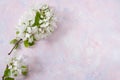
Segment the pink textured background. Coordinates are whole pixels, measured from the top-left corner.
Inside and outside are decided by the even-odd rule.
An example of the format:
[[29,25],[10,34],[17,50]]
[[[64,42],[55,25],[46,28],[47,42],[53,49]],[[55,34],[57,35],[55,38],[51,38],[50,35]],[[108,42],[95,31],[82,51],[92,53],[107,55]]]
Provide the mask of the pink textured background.
[[13,46],[9,44],[9,41],[15,37],[15,28],[21,15],[32,5],[35,3],[43,3],[43,2],[47,3],[52,6],[57,10],[58,24],[59,27],[54,34],[47,39],[45,40],[39,41],[34,47],[26,49],[27,48],[25,48],[18,52],[21,53],[25,54],[29,56],[28,60],[30,67],[30,72],[27,78],[23,79],[26,80],[120,80],[120,0],[51,0],[47,1],[43,0],[0,0],[0,77],[2,76],[3,72],[4,69],[7,62],[7,54],[11,48]]

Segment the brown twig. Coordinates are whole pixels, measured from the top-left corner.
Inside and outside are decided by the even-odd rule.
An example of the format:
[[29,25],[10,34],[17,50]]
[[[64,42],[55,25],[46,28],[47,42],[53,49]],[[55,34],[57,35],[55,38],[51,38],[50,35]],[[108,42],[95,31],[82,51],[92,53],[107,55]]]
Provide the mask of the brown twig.
[[14,46],[8,54],[9,56],[12,52],[20,42],[21,41],[23,40],[21,38]]
[[[14,46],[8,54],[9,56],[12,52],[20,42],[21,41],[23,40],[21,39],[17,41]],[[4,80],[5,76],[4,74],[2,77],[2,80]],[[5,67],[8,68],[8,65]]]

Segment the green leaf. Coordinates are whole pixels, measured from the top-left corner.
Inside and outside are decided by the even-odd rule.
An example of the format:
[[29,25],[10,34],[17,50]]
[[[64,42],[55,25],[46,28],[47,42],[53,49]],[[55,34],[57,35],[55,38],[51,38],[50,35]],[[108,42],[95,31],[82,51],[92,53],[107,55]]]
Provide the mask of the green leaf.
[[27,68],[27,66],[21,66],[21,68]]
[[25,77],[28,73],[28,67],[24,65],[20,67],[22,68],[22,73]]
[[31,26],[39,26],[40,14],[39,12],[36,12],[35,21],[33,25]]
[[6,77],[10,76],[10,68],[9,70],[7,66],[4,72],[4,76]]
[[29,42],[29,46],[33,46],[34,44],[34,42],[30,43]]
[[16,34],[19,34],[19,31],[16,31]]
[[26,76],[28,73],[28,71],[22,71],[22,75]]
[[14,39],[10,41],[10,44],[14,44],[19,40],[16,39]]
[[34,44],[34,42],[30,43],[30,42],[27,41],[29,40],[25,40],[24,42],[24,46],[27,47],[35,45]]
[[4,79],[6,80],[14,80],[14,78],[8,77],[6,78]]
[[24,42],[24,46],[27,47],[29,47],[29,43],[28,40],[25,40]]
[[10,41],[10,44],[17,44],[16,45],[15,48],[16,50],[19,46],[20,45],[15,43],[19,42],[18,41],[17,39],[14,39]]
[[9,76],[10,74],[10,69],[6,68],[5,73],[4,71],[4,76]]
[[22,71],[22,75],[26,76],[28,73],[28,66],[24,65],[21,66]]
[[19,75],[18,74],[14,74],[15,77]]

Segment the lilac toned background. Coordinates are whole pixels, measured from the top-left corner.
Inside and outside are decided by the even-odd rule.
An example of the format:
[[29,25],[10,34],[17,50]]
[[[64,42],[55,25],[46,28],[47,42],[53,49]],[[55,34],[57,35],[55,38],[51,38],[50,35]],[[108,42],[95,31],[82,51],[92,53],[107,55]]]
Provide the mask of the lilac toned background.
[[34,47],[30,48],[23,48],[17,53],[22,54],[24,54],[28,56],[28,62],[30,66],[30,71],[29,76],[22,80],[120,80],[120,0],[47,0],[49,1],[41,0],[0,0],[0,79],[2,75],[6,64],[8,60],[7,61],[8,56],[7,54],[12,47],[13,46],[9,44],[9,41],[15,37],[15,27],[17,26],[19,18],[23,15],[24,12],[30,8],[32,4],[39,3],[47,3],[55,8],[57,13],[58,21],[58,28],[54,33],[53,35],[46,39],[38,42],[37,43]]

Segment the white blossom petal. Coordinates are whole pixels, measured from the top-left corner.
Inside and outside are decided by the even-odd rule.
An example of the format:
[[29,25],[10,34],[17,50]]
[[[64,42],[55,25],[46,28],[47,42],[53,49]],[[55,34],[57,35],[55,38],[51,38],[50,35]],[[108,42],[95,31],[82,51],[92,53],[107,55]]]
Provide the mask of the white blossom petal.
[[28,33],[26,33],[25,37],[28,38],[32,35]]
[[32,28],[31,27],[27,27],[27,32],[30,33],[32,32]]
[[30,37],[28,40],[29,43],[32,43],[33,41],[33,37]]
[[38,32],[38,27],[36,26],[34,27],[32,27],[32,33],[35,34]]
[[49,24],[49,22],[45,22],[47,23],[43,23],[40,27],[47,27]]

